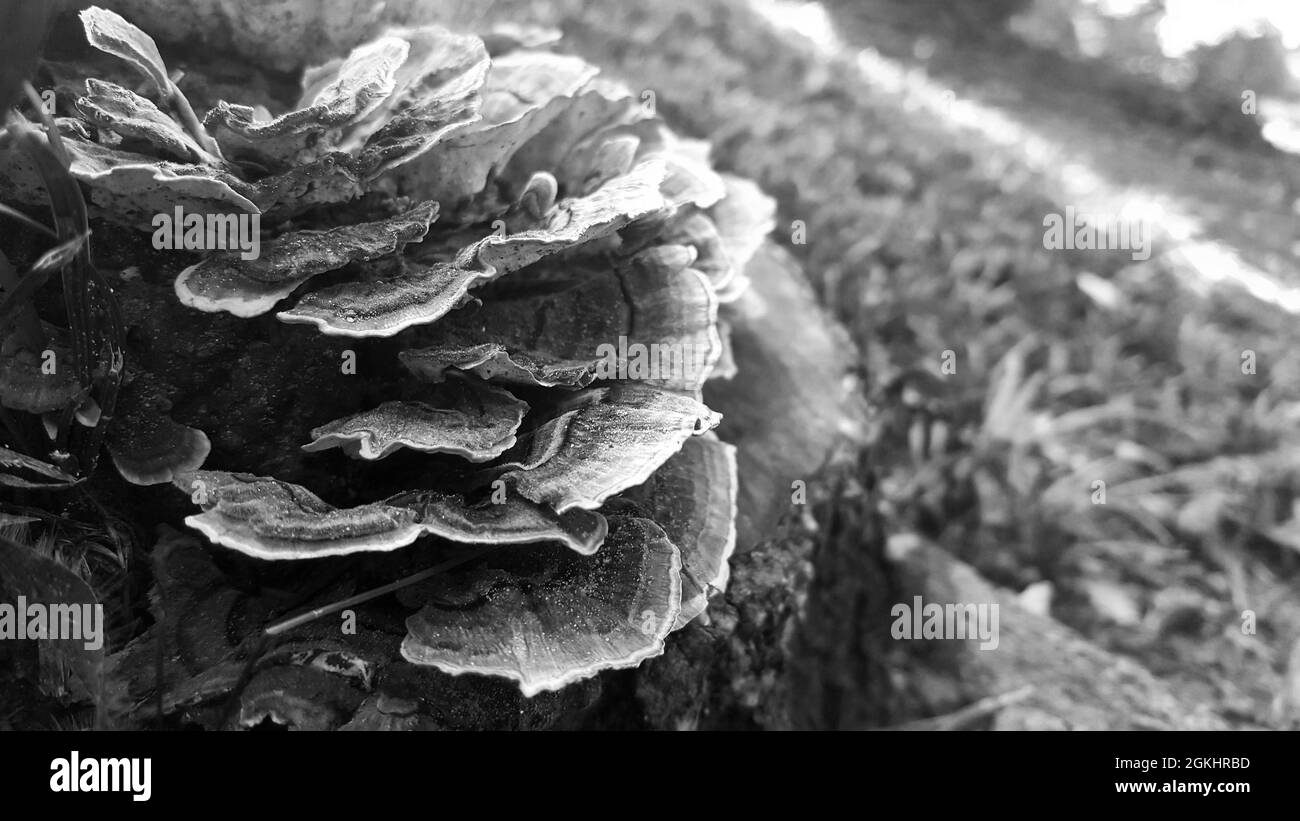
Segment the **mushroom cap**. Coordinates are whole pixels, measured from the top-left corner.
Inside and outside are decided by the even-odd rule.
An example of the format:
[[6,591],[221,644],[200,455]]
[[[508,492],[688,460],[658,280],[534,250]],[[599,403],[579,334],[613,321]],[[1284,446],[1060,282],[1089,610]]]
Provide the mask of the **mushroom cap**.
[[110,130],[125,137],[145,142],[160,154],[179,162],[190,162],[202,159],[205,150],[170,117],[164,113],[150,100],[114,83],[89,77],[86,81],[87,94],[76,101],[77,110],[88,120],[100,128]]
[[375,503],[342,509],[334,507],[303,487],[268,477],[212,471],[199,471],[176,478],[175,485],[187,492],[204,508],[202,513],[186,517],[186,524],[204,534],[213,542],[260,559],[297,559],[344,555],[357,552],[393,550],[413,543],[422,533],[411,510]]
[[187,517],[186,523],[216,543],[256,558],[268,560],[294,560],[394,550],[409,545],[425,534],[456,542],[476,544],[519,544],[556,542],[579,554],[591,554],[599,548],[607,531],[602,515],[584,510],[562,514],[513,496],[498,504],[469,504],[458,494],[427,491],[404,492],[386,500],[339,509],[302,487],[268,477],[212,471],[199,471],[177,478],[174,483],[204,507],[202,513]]
[[304,295],[294,307],[277,314],[283,322],[314,324],[323,334],[345,336],[391,336],[411,326],[435,322],[464,301],[470,289],[535,263],[543,258],[599,238],[608,237],[637,218],[655,211],[664,204],[657,187],[663,173],[662,163],[649,162],[616,179],[585,198],[563,201],[536,226],[505,235],[489,234],[461,250],[452,264],[416,265],[396,276],[335,285]]
[[[389,29],[386,35],[400,38],[408,44],[407,57],[396,71],[394,92],[368,113],[347,126],[339,147],[356,155],[367,179],[372,180],[420,157],[443,140],[479,121],[481,101],[480,92],[489,68],[489,57],[483,44],[476,36],[456,33],[435,25],[423,25],[418,27]],[[316,69],[309,69],[304,76],[304,102],[329,76],[331,63]]]
[[136,485],[150,485],[166,483],[197,470],[202,466],[211,450],[210,441],[203,431],[176,422],[167,413],[170,408],[163,386],[146,377],[127,385],[121,392],[107,440],[108,450],[115,466],[124,479]]
[[726,195],[709,209],[709,214],[727,257],[736,271],[743,271],[775,228],[776,224],[776,202],[751,181],[724,173],[721,177]]
[[527,499],[549,505],[562,513],[573,508],[596,509],[611,496],[645,481],[691,437],[716,427],[721,418],[692,396],[633,383],[621,383],[603,388],[592,388],[575,395],[570,408],[538,429],[525,462],[508,465],[502,477]]
[[487,279],[487,273],[447,263],[428,264],[408,263],[400,275],[385,278],[341,283],[304,294],[294,306],[278,313],[277,317],[283,322],[315,325],[318,331],[326,335],[349,337],[390,337],[413,326],[431,323],[446,315],[465,301],[472,286]]
[[[205,165],[175,162],[96,143],[70,125],[76,121],[61,118],[58,122],[64,147],[72,161],[68,172],[89,190],[88,202],[92,215],[141,230],[153,231],[152,221],[158,213],[172,213],[179,206],[187,214],[220,214],[259,213],[259,206],[253,199],[261,197],[260,188],[244,182],[228,170]],[[36,205],[42,202],[43,190],[34,167],[21,151],[11,148],[0,150],[0,195],[7,200]]]
[[399,37],[384,36],[359,46],[344,60],[328,67],[310,72],[304,77],[304,95],[297,108],[267,121],[257,120],[254,108],[222,101],[204,118],[204,125],[216,140],[227,158],[245,157],[253,159],[264,167],[276,169],[314,159],[332,145],[327,135],[363,118],[375,111],[395,91],[398,68],[407,61],[411,43]]
[[226,311],[242,318],[263,314],[313,276],[341,268],[352,262],[372,260],[394,254],[407,244],[422,239],[437,216],[438,204],[430,201],[421,204],[400,215],[380,221],[347,225],[331,229],[293,231],[263,244],[256,259],[244,260],[238,251],[227,251],[209,256],[182,271],[175,281],[175,293],[183,304],[207,312]]
[[432,402],[390,401],[372,409],[330,423],[312,430],[313,441],[302,448],[309,453],[339,446],[350,456],[369,460],[381,459],[404,447],[429,453],[450,453],[474,462],[484,462],[500,456],[517,442],[515,435],[529,406],[503,389],[466,379],[458,380],[461,390],[442,390],[440,399]]
[[467,266],[476,265],[494,278],[523,268],[551,254],[606,237],[639,218],[659,211],[666,204],[658,188],[667,172],[662,160],[651,159],[637,165],[626,173],[612,179],[587,196],[561,201],[540,227],[503,235],[492,234],[464,250],[456,261]]
[[621,497],[638,504],[646,517],[660,525],[682,554],[682,604],[674,629],[680,629],[704,611],[711,595],[724,591],[729,577],[729,560],[736,546],[736,521],[737,483],[735,447],[721,441],[711,431],[691,439],[643,484],[628,491]]
[[422,491],[402,494],[387,499],[388,504],[413,510],[422,528],[429,534],[453,541],[475,544],[526,544],[547,541],[561,544],[580,555],[592,555],[603,545],[609,528],[605,517],[596,512],[577,509],[558,514],[548,506],[536,504],[514,495],[499,503],[467,505],[460,495],[433,491]]
[[402,643],[401,654],[412,663],[433,666],[452,675],[471,673],[500,676],[516,680],[526,697],[557,689],[603,670],[630,667],[662,653],[664,641],[680,610],[681,585],[679,552],[658,526],[646,519],[612,518],[605,546],[593,556],[584,557],[562,550],[501,550],[462,574],[454,572],[435,578],[428,591],[429,603],[407,620],[408,635]]
[[164,416],[147,423],[134,426],[127,432],[120,431],[109,446],[110,455],[117,470],[127,481],[137,485],[153,485],[171,482],[178,476],[190,473],[202,466],[210,452],[211,443],[203,431],[179,424]]
[[[579,388],[588,386],[598,378],[634,380],[666,389],[692,391],[702,386],[723,353],[717,329],[718,300],[704,276],[689,266],[691,251],[683,246],[658,246],[639,252],[612,270],[571,264],[554,269],[572,279],[486,301],[476,312],[449,316],[424,337],[434,344],[400,353],[400,358],[417,376],[440,382],[447,372],[467,371],[490,381],[514,385]],[[548,276],[548,267],[535,267],[529,271],[537,279]]]
[[535,136],[571,103],[572,98],[597,74],[596,68],[578,58],[541,51],[516,51],[492,60],[480,92],[482,100],[479,119],[433,146],[420,157],[397,171],[396,179],[402,184],[444,204],[449,211],[468,215],[473,212],[472,203],[487,187],[494,169],[502,167],[520,146]]

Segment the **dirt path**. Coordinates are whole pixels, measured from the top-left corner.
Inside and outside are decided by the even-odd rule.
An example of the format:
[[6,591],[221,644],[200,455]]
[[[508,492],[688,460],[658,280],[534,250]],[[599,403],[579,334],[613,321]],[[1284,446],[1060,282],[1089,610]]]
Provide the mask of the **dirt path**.
[[[933,55],[924,62],[905,52],[910,43],[891,27],[874,25],[870,17],[847,3],[832,18],[840,33],[839,42],[816,44],[842,61],[854,61],[867,84],[919,100],[937,116],[982,141],[989,149],[1013,153],[1043,178],[1053,199],[1103,213],[1136,205],[1160,228],[1162,253],[1180,254],[1189,275],[1206,283],[1233,279],[1260,299],[1300,313],[1300,270],[1295,263],[1295,249],[1300,241],[1300,221],[1294,208],[1300,193],[1300,159],[1245,136],[1233,123],[1214,123],[1201,134],[1189,131],[1187,121],[1170,121],[1169,110],[1178,95],[1156,88],[1131,88],[1118,95],[1114,76],[1102,75],[1102,67],[1075,64],[1059,56],[1029,48],[1011,38],[932,41]],[[1236,98],[1222,100],[1219,117],[1243,117]],[[889,75],[903,66],[913,72],[896,82]],[[846,56],[862,48],[875,52],[863,60]]]

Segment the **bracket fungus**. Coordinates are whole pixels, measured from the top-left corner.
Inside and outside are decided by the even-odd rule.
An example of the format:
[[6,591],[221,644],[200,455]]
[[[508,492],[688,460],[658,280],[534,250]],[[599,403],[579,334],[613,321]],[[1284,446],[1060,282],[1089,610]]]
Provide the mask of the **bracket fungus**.
[[211,471],[200,471],[177,477],[176,485],[198,499],[203,512],[186,518],[186,524],[207,536],[211,541],[256,558],[274,560],[318,558],[399,549],[426,535],[468,544],[503,544],[557,542],[580,554],[593,555],[603,542],[607,528],[603,515],[577,510],[564,515],[517,497],[498,504],[468,504],[456,493],[432,491],[404,492],[386,500],[348,508],[336,508],[304,488],[271,478]]
[[729,575],[728,561],[736,544],[735,524],[738,482],[734,447],[723,442],[713,432],[687,440],[680,451],[670,458],[647,482],[628,491],[623,498],[639,507],[647,517],[659,523],[683,555],[681,609],[675,625],[680,628],[704,611],[711,595],[725,590]]
[[133,484],[142,485],[164,484],[200,468],[210,453],[211,445],[204,431],[178,423],[170,416],[171,404],[165,386],[148,374],[140,374],[124,387],[119,398],[115,420],[106,442],[113,463],[122,477]]
[[[343,478],[320,488],[234,470],[203,469],[208,439],[140,399],[153,424],[129,424],[109,445],[120,470],[139,481],[171,481],[201,509],[184,521],[211,542],[281,568],[342,555],[372,562],[460,555],[471,545],[492,549],[403,592],[406,631],[399,656],[419,667],[512,680],[527,697],[659,655],[668,636],[705,612],[709,597],[725,588],[736,537],[736,455],[702,393],[709,379],[735,375],[723,332],[730,304],[744,292],[744,266],[772,227],[773,204],[754,185],[715,173],[705,143],[678,137],[627,88],[579,58],[552,53],[553,33],[522,30],[463,34],[432,25],[382,27],[350,51],[314,55],[295,102],[215,100],[205,116],[194,116],[151,37],[112,12],[94,8],[81,16],[91,43],[127,61],[150,81],[134,90],[93,77],[60,127],[66,134],[73,173],[101,219],[146,232],[159,213],[260,217],[260,254],[205,247],[174,276],[174,298],[216,321],[274,313],[287,339],[352,338],[395,366],[346,417],[322,412],[298,435],[308,443],[280,463],[304,466],[293,479],[332,473]],[[248,688],[244,716],[320,727],[337,723],[282,695],[321,673],[308,662]],[[30,192],[22,159],[0,153],[0,196],[21,202]],[[230,688],[229,667],[172,689],[167,704],[192,703],[204,688]],[[166,47],[195,34],[170,20],[159,27]],[[349,649],[344,643],[302,658],[335,658]]]
[[[589,270],[570,262],[557,283],[546,290],[495,300],[471,314],[449,316],[426,336],[436,344],[400,353],[403,364],[422,377],[438,382],[453,368],[506,384],[585,388],[598,378],[627,378],[674,390],[697,391],[703,386],[723,354],[718,328],[718,298],[704,275],[690,266],[694,251],[689,246],[659,245],[640,252],[623,261]],[[533,272],[542,276],[549,268],[540,265]]]
[[210,451],[210,443],[206,435],[200,430],[179,424],[160,412],[153,412],[117,426],[108,444],[114,465],[122,476],[133,484],[145,485],[163,484],[202,466]]
[[402,448],[431,453],[451,453],[473,462],[484,462],[498,457],[516,443],[515,434],[523,420],[528,406],[503,390],[481,385],[458,400],[448,400],[443,403],[452,407],[441,407],[425,402],[387,401],[375,409],[332,422],[312,431],[313,442],[303,446],[303,450],[311,452],[340,446],[349,456],[369,460],[381,459]]
[[231,251],[205,257],[202,261],[182,271],[175,281],[176,295],[184,305],[204,311],[225,311],[244,318],[263,314],[313,276],[342,268],[350,263],[368,261],[396,253],[405,245],[423,238],[437,214],[437,203],[427,202],[403,214],[378,222],[349,225],[326,230],[308,230],[289,232],[268,243],[255,260],[244,260],[242,254]]
[[598,509],[607,498],[645,481],[691,438],[717,426],[721,417],[690,396],[633,383],[584,390],[567,400],[572,407],[538,429],[526,461],[510,465],[503,475],[525,498],[552,506],[561,513],[573,508]]
[[431,665],[451,674],[474,673],[502,676],[516,680],[526,696],[556,689],[605,669],[630,667],[662,652],[664,639],[673,628],[681,607],[680,553],[656,524],[640,518],[613,518],[604,546],[593,556],[585,559],[553,550],[497,551],[470,571],[439,576],[422,610],[407,620],[408,634],[401,647],[403,657],[415,663]]

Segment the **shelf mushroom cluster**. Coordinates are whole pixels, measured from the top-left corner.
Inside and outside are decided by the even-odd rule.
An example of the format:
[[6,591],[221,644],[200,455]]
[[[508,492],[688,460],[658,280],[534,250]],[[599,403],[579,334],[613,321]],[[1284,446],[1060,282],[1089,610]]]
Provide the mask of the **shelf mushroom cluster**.
[[[221,101],[203,117],[189,116],[152,39],[114,12],[94,7],[80,13],[89,41],[138,70],[143,84],[87,79],[76,117],[59,119],[72,164],[99,216],[145,231],[155,213],[258,214],[272,230],[254,261],[233,250],[209,252],[175,278],[176,298],[196,310],[310,325],[319,334],[359,339],[397,337],[409,379],[424,384],[420,401],[396,400],[304,432],[304,452],[334,449],[370,463],[404,450],[460,458],[466,469],[380,501],[340,509],[303,487],[268,477],[195,468],[193,455],[138,471],[143,481],[172,481],[202,507],[185,521],[216,544],[264,560],[289,561],[402,549],[429,535],[442,545],[490,545],[494,549],[421,587],[426,604],[408,619],[401,655],[414,664],[514,679],[527,696],[660,654],[667,635],[703,613],[710,595],[725,588],[735,537],[735,451],[712,431],[721,420],[702,400],[706,380],[732,376],[722,311],[746,289],[744,268],[773,224],[773,204],[751,183],[712,171],[706,144],[675,136],[638,95],[581,61],[519,36],[459,34],[432,25],[392,29],[302,76],[302,99],[283,114]],[[629,350],[671,351],[670,365],[640,374],[625,361]],[[15,166],[3,193],[22,199],[29,178]],[[321,207],[332,209],[328,227],[312,222]],[[364,195],[350,222],[336,216]]]

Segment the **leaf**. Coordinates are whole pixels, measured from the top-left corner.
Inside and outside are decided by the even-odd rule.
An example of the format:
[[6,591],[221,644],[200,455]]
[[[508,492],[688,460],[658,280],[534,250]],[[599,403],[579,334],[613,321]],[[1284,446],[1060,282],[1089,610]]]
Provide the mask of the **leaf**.
[[10,206],[0,203],[0,215],[6,216],[20,222],[33,230],[51,237],[57,239],[57,235],[50,228],[15,209]]
[[81,11],[79,15],[88,40],[92,46],[127,61],[152,81],[160,95],[164,97],[170,96],[171,81],[156,44],[151,37],[116,13],[97,6],[93,6]]
[[64,489],[78,483],[78,479],[47,463],[0,446],[0,485],[28,489]]
[[[75,625],[77,636],[48,637],[38,641],[42,672],[41,685],[46,694],[59,698],[72,697],[83,700],[98,700],[104,656],[105,626],[102,606],[90,587],[70,569],[54,559],[39,555],[29,546],[0,535],[0,579],[10,596],[26,598],[30,603],[46,606],[50,619],[57,619],[60,628],[65,630]],[[20,613],[17,618],[26,619],[28,613]]]
[[85,243],[90,234],[85,233],[59,244],[42,254],[31,267],[29,274],[37,274],[59,270],[72,261]]

